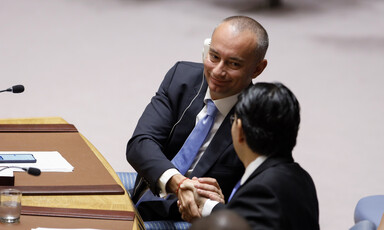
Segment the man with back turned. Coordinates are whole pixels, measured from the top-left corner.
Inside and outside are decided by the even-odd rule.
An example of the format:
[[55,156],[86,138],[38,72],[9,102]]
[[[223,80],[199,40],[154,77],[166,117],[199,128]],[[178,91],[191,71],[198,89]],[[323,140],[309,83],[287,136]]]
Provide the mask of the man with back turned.
[[[245,172],[238,184],[234,187],[233,191],[226,204],[215,196],[210,196],[211,200],[204,197],[209,197],[206,191],[200,189],[203,184],[197,184],[196,188],[191,181],[184,181],[179,189],[183,190],[188,189],[194,191],[195,201],[200,209],[197,210],[190,209],[189,201],[182,198],[178,201],[183,219],[190,221],[199,217],[208,215],[222,209],[227,209],[235,212],[247,220],[252,229],[269,230],[319,230],[319,214],[318,201],[315,186],[311,176],[292,158],[292,151],[295,145],[300,123],[300,108],[299,103],[293,93],[281,83],[261,83],[260,81],[240,94],[239,101],[235,107],[231,132],[236,153],[244,165]],[[200,178],[200,180],[208,180],[208,178]]]

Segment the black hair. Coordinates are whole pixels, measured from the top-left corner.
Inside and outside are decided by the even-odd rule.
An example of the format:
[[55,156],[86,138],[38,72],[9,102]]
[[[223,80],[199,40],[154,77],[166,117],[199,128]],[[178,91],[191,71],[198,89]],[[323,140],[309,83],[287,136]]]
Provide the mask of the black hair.
[[238,102],[235,107],[235,114],[242,122],[242,126],[248,146],[256,153],[267,156],[290,156],[295,145],[300,123],[300,105],[293,93],[285,86],[281,83],[258,83],[251,86],[240,94]]

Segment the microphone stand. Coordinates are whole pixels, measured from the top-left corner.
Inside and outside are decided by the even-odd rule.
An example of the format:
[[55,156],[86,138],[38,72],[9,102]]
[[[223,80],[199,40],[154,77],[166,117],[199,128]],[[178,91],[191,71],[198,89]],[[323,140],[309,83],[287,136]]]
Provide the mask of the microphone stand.
[[5,90],[0,90],[0,94],[2,92],[9,92],[18,93],[16,94],[24,92],[25,89],[23,85],[15,85]]
[[31,167],[27,168],[25,168],[17,166],[2,166],[4,167],[0,168],[0,172],[6,169],[13,168],[21,169],[31,175],[38,176],[42,173],[41,172],[40,169]]
[[0,90],[0,94],[2,92],[12,92],[12,89],[11,88],[4,90]]

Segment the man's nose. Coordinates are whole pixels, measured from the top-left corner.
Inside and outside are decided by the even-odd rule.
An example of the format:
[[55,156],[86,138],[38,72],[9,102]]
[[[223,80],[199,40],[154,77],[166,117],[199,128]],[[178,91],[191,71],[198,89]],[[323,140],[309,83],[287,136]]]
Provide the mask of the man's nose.
[[221,61],[214,67],[213,71],[212,71],[215,76],[217,76],[224,77],[226,73],[225,70],[224,62],[222,61]]

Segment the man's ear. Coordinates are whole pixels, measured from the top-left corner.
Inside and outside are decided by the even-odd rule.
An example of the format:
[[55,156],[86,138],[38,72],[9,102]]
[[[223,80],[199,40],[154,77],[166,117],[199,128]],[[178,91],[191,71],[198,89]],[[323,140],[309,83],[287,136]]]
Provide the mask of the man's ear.
[[266,67],[268,63],[266,59],[263,59],[257,66],[255,70],[252,78],[254,79],[261,74]]
[[245,141],[245,136],[244,131],[242,126],[242,122],[241,119],[237,118],[236,122],[235,120],[235,125],[237,130],[238,136],[237,136],[239,144],[240,143],[246,142]]

